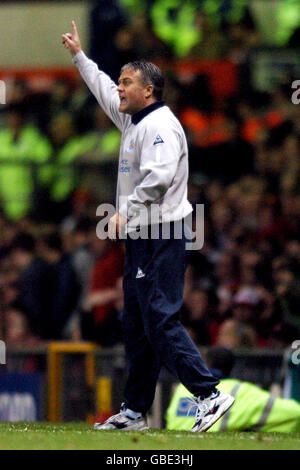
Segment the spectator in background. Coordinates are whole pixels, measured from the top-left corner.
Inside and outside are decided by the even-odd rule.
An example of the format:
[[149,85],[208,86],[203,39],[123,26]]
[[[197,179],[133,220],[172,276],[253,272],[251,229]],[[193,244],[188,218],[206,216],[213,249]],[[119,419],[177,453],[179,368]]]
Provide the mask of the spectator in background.
[[71,259],[80,287],[80,295],[76,309],[76,314],[73,319],[78,322],[77,328],[78,332],[78,336],[77,339],[80,339],[82,333],[80,328],[81,320],[81,316],[83,315],[84,307],[84,303],[87,295],[95,257],[91,247],[91,238],[95,230],[91,219],[87,217],[82,217],[78,222],[72,232],[73,246],[72,245]]
[[48,339],[60,339],[72,334],[72,327],[70,327],[71,332],[68,331],[67,327],[77,306],[80,295],[80,286],[69,254],[64,252],[61,238],[57,232],[42,236],[39,248],[41,254],[48,266],[47,273],[47,303],[45,308],[44,321],[44,336]]
[[[27,316],[16,306],[12,305],[3,311],[4,317],[4,335],[6,346],[9,348],[22,350],[23,349],[29,350],[43,343],[40,337],[32,333]],[[40,372],[42,369],[42,361],[40,357],[36,356],[31,356],[25,355],[21,360],[22,373],[29,373]],[[12,368],[16,367],[13,360],[12,362]]]
[[111,162],[116,163],[118,158],[119,147],[121,138],[121,133],[112,123],[100,107],[96,107],[93,111],[91,119],[94,121],[94,130],[86,133],[84,139],[86,143],[90,143],[89,148],[86,149],[83,155],[81,155],[80,161],[83,161],[105,163]]
[[281,319],[279,324],[276,330],[283,331],[287,334],[291,343],[295,338],[299,338],[300,332],[300,294],[299,271],[300,264],[293,262],[287,259],[283,266],[279,266],[273,271],[275,286],[276,303],[275,307]]
[[231,305],[232,298],[234,293],[237,289],[239,282],[239,276],[237,266],[237,262],[238,258],[236,255],[224,250],[215,265],[215,276],[217,284],[217,296],[219,300],[219,314],[222,319],[225,317]]
[[5,311],[5,342],[8,347],[16,347],[20,348],[23,347],[28,348],[33,347],[39,344],[41,340],[38,336],[33,335],[30,329],[28,320],[24,313],[17,309],[12,306]]
[[87,217],[82,217],[77,223],[73,231],[73,250],[71,254],[71,258],[79,281],[83,292],[87,286],[90,278],[91,270],[94,261],[94,257],[90,245],[91,233],[95,231],[95,228],[91,219]]
[[232,180],[238,173],[236,168],[239,164],[239,159],[236,159],[236,151],[234,147],[234,135],[235,125],[226,110],[220,106],[217,106],[213,99],[206,76],[202,75],[195,75],[188,87],[186,102],[180,114],[180,119],[186,131],[188,142],[190,146],[190,166],[192,171],[199,171],[211,178],[216,178],[227,182]]
[[104,346],[111,346],[121,340],[121,324],[116,313],[115,305],[120,303],[120,298],[122,298],[122,286],[119,280],[123,274],[124,257],[124,250],[122,245],[116,245],[108,240],[99,240],[95,233],[92,244],[96,256],[96,260],[92,269],[91,279],[89,285],[89,291],[86,297],[84,318],[86,327],[85,328],[87,339],[92,339]]
[[17,233],[17,226],[13,223],[1,217],[1,224],[0,245],[0,261],[7,258],[11,251],[12,245]]
[[255,309],[257,308],[259,301],[255,294],[244,289],[234,297],[234,301],[232,311],[233,316],[223,321],[220,326],[217,337],[216,344],[228,348],[253,347],[257,346],[257,335],[254,327],[252,326],[254,321],[255,313]]
[[23,79],[16,79],[12,85],[11,87],[10,94],[10,98],[9,100],[10,104],[15,105],[19,105],[26,109],[28,104],[28,98],[30,94],[30,90],[27,82]]
[[70,109],[70,104],[72,85],[69,77],[64,77],[62,78],[58,78],[52,81],[52,86],[49,81],[48,87],[43,87],[43,84],[40,89],[32,87],[27,94],[25,101],[28,112],[29,119],[37,125],[42,133],[48,137],[49,137],[48,131],[49,123],[54,115],[60,114],[62,110],[67,111]]
[[53,116],[50,122],[49,128],[49,132],[54,154],[53,163],[49,170],[51,173],[49,180],[49,186],[50,199],[54,202],[53,215],[57,217],[56,222],[60,220],[66,214],[70,211],[69,199],[76,183],[76,171],[71,164],[78,155],[79,149],[78,137],[76,133],[74,120],[71,114],[62,110],[60,113]]
[[[158,0],[152,3],[150,11],[150,17],[154,33],[170,47],[175,57],[180,58],[185,57],[191,49],[198,41],[201,36],[201,32],[197,20],[198,2],[190,1],[185,3],[179,2],[166,2],[163,0]],[[177,34],[179,30],[181,34]]]
[[184,308],[182,312],[182,323],[197,346],[208,345],[211,343],[210,332],[210,325],[212,322],[217,311],[217,301],[214,292],[204,287],[199,287],[199,288],[192,290],[185,302]]
[[33,164],[43,164],[49,161],[51,153],[51,146],[47,139],[40,132],[37,127],[25,120],[26,116],[24,106],[19,104],[9,106],[6,110],[6,120],[5,125],[0,131],[0,195],[5,216],[12,220],[17,220],[29,214],[33,209],[33,202],[34,192],[39,186],[44,184],[43,169],[39,167],[35,168]]
[[71,84],[68,80],[62,79],[57,79],[51,91],[50,101],[48,106],[49,118],[51,120],[57,115],[61,114],[62,110],[66,111],[70,111],[70,105],[72,97],[72,88]]
[[209,20],[208,16],[198,10],[196,17],[196,24],[201,32],[200,37],[195,45],[191,49],[187,55],[189,59],[194,60],[217,60],[223,57],[228,49],[228,43],[226,35],[225,36],[220,28],[216,28],[212,21]]
[[49,294],[49,290],[47,275],[48,274],[47,265],[36,253],[36,242],[32,235],[25,233],[19,233],[15,238],[12,247],[12,263],[19,271],[19,276],[16,284],[17,288],[17,292],[15,300],[15,305],[26,317],[28,321],[30,330],[36,335],[43,337],[47,337],[47,313],[46,308],[48,304]]
[[[134,17],[133,17],[130,25],[123,26],[116,35],[115,39],[115,43],[119,52],[120,65],[121,64],[127,63],[133,60],[138,60],[147,57],[147,60],[155,62],[163,60],[170,60],[172,57],[172,53],[170,47],[155,35],[152,28],[152,23],[150,18],[143,12],[141,12]],[[143,36],[143,41],[139,40]]]
[[74,229],[80,220],[90,215],[91,210],[91,206],[93,202],[93,195],[87,191],[83,189],[78,189],[73,192],[71,199],[71,208],[69,213],[61,220],[60,227],[64,234],[70,234]]
[[[53,166],[49,170],[51,174],[49,191],[51,200],[53,203],[53,213],[54,219],[57,223],[70,212],[71,199],[75,191],[81,187],[83,178],[83,169],[79,167],[80,163],[88,162],[92,159],[96,160],[97,155],[95,149],[99,143],[100,137],[96,132],[92,132],[79,134],[76,124],[71,113],[63,112],[53,118],[50,124],[50,129],[51,141],[53,145],[54,157]],[[120,133],[114,128],[103,126],[102,133],[102,158],[116,156],[116,146],[120,141]]]

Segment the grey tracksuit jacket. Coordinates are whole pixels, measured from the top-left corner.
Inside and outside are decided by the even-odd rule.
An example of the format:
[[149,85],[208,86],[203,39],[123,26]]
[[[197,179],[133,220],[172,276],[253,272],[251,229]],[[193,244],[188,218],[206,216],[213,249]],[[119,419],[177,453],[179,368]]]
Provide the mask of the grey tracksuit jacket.
[[[122,137],[119,158],[119,167],[116,200],[116,210],[129,219],[128,226],[145,225],[151,223],[177,221],[183,218],[192,212],[192,207],[187,199],[188,161],[188,150],[185,134],[178,120],[168,107],[161,102],[156,102],[133,116],[118,111],[120,102],[116,84],[91,60],[81,51],[73,59],[73,63],[77,66],[82,77],[104,111],[122,133]],[[154,217],[150,218],[151,207],[158,209],[159,217],[157,222],[157,210]]]

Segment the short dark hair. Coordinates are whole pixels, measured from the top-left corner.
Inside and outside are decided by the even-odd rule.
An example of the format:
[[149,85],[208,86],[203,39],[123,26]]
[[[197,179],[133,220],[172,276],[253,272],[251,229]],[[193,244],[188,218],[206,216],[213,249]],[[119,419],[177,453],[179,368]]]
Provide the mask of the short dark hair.
[[145,85],[149,84],[153,85],[154,89],[153,91],[153,95],[157,100],[161,100],[163,96],[164,85],[165,81],[161,71],[159,67],[152,63],[144,60],[139,60],[141,61],[136,61],[130,62],[124,65],[121,69],[121,74],[125,70],[130,69],[136,71],[140,70],[142,78]]
[[35,238],[30,234],[26,232],[22,232],[18,234],[17,234],[13,241],[12,249],[14,250],[18,250],[29,253],[34,253],[36,244],[35,242]]
[[52,232],[48,234],[47,234],[42,237],[42,240],[44,244],[48,249],[60,252],[62,252],[63,248],[63,245],[61,237],[57,232]]
[[87,217],[83,216],[77,222],[74,228],[74,231],[77,232],[87,234],[89,233],[94,224],[90,217],[86,216]]

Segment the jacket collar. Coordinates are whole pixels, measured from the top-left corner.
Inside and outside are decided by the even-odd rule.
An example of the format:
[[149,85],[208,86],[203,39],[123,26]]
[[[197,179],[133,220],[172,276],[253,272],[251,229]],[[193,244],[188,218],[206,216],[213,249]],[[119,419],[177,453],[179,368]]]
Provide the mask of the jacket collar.
[[152,112],[161,107],[165,104],[163,100],[158,100],[160,101],[157,101],[144,108],[138,112],[132,115],[131,119],[133,124],[136,125],[145,117]]

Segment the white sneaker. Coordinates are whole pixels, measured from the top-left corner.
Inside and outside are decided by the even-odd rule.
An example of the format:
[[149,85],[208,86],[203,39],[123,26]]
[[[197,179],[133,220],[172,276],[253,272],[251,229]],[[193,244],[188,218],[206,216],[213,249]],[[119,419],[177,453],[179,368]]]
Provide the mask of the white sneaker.
[[221,418],[224,414],[233,404],[235,400],[232,396],[221,391],[217,391],[212,393],[209,397],[202,399],[200,397],[194,398],[195,404],[197,407],[195,424],[191,430],[193,432],[204,432],[208,430],[217,420]]
[[126,415],[126,409],[125,404],[121,404],[121,409],[119,413],[110,417],[103,423],[94,423],[94,430],[122,430],[129,431],[131,430],[140,431],[149,429],[147,425],[146,419],[142,416],[135,419],[130,417]]

